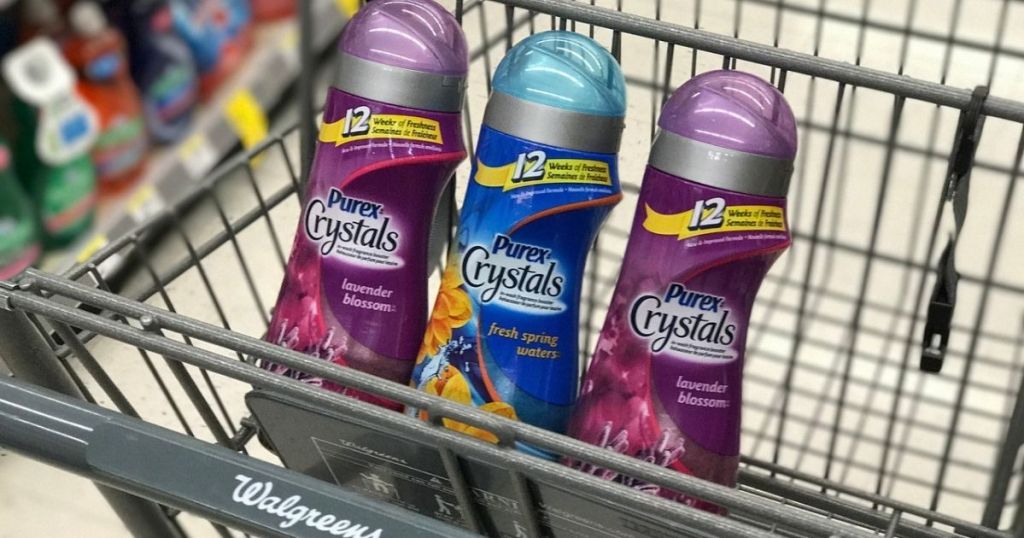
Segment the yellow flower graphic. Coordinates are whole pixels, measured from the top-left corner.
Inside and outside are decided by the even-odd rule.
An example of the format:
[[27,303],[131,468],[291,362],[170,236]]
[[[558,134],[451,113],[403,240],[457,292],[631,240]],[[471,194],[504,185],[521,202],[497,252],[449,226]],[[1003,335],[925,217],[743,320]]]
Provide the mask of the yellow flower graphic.
[[[498,438],[492,433],[486,430],[448,419],[443,419],[444,424],[449,428],[486,441],[494,444],[498,444]],[[490,402],[479,406],[481,410],[489,412],[514,420],[518,420],[515,412],[510,404],[503,402]]]
[[442,277],[441,286],[431,316],[428,321],[423,342],[416,362],[422,361],[426,356],[437,354],[441,346],[451,339],[453,329],[464,326],[472,318],[472,309],[469,296],[461,287],[462,283],[457,263],[449,263]]
[[[424,391],[465,405],[471,405],[471,397],[469,385],[463,374],[456,368],[450,365],[445,365],[437,375],[428,380],[424,387]],[[499,441],[494,434],[486,430],[447,418],[443,418],[442,423],[448,428],[495,444]],[[511,404],[503,402],[490,402],[480,406],[481,410],[489,412],[514,420],[519,420]],[[428,420],[427,411],[420,411],[419,416],[420,420]]]
[[[421,363],[429,356],[437,356],[441,347],[451,339],[453,330],[467,324],[473,316],[470,297],[462,287],[463,282],[459,272],[459,265],[456,259],[450,259],[442,278],[441,287],[425,332],[424,340],[419,351],[417,363]],[[466,405],[472,405],[472,393],[468,380],[458,368],[450,364],[444,364],[437,373],[428,378],[422,386],[424,392]],[[488,431],[444,417],[441,422],[448,428],[493,443],[498,443],[497,437]],[[510,404],[503,402],[489,402],[479,408],[513,420],[518,420],[516,413]],[[418,415],[423,421],[428,419],[427,412],[423,409]]]
[[[489,402],[482,405],[479,409],[513,420],[519,420],[513,407],[508,402],[498,402]],[[498,444],[498,439],[494,434],[489,431],[475,427],[466,425],[461,425],[466,427],[463,432],[467,434],[495,444]],[[459,428],[451,428],[457,430]]]
[[[428,379],[423,388],[424,392],[436,396],[440,396],[467,405],[471,402],[471,397],[468,383],[458,369],[449,364],[440,369],[438,373]],[[421,420],[427,420],[428,416],[426,411],[424,410],[419,412]]]

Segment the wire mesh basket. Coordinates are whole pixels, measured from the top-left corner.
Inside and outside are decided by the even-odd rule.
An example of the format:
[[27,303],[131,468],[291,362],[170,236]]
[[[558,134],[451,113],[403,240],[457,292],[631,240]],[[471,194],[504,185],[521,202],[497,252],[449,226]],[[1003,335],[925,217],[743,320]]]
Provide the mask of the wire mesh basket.
[[[588,264],[583,306],[581,363],[588,359],[614,285],[660,104],[677,85],[706,69],[737,68],[761,75],[783,90],[798,117],[801,143],[789,202],[794,245],[770,273],[754,309],[746,370],[740,487],[733,491],[590,447],[560,436],[467,409],[356,372],[336,368],[260,341],[283,273],[292,228],[301,212],[299,130],[278,134],[184,191],[180,199],[146,211],[143,223],[61,277],[33,270],[0,288],[0,352],[16,375],[55,388],[49,377],[66,377],[65,391],[128,416],[260,459],[279,461],[252,439],[260,432],[293,437],[304,455],[282,456],[289,467],[484,534],[506,536],[1024,536],[1020,448],[1024,442],[1024,401],[1019,399],[1024,331],[1024,279],[1019,274],[1023,227],[1014,209],[1024,140],[1024,104],[955,88],[945,83],[987,84],[995,95],[1009,95],[1024,51],[1005,30],[1023,10],[1009,2],[950,2],[946,31],[914,24],[920,11],[941,11],[913,0],[886,8],[906,18],[882,17],[871,0],[856,6],[762,0],[678,4],[656,1],[629,7],[559,0],[477,0],[454,6],[471,44],[470,87],[464,119],[470,148],[497,59],[516,41],[533,32],[557,27],[592,35],[621,60],[630,90],[625,140],[638,151],[623,151],[620,162],[625,198],[600,234]],[[957,127],[974,106],[985,120],[976,155],[968,159],[971,195],[966,222],[958,234],[959,291],[943,368],[937,376],[917,368],[937,257],[955,218],[944,209],[952,164],[960,156]],[[339,478],[324,453],[342,457],[346,445],[302,434],[314,424],[323,431],[376,439],[382,450],[404,439],[411,454],[426,453],[447,494],[432,511],[415,506],[365,473]],[[497,433],[497,447],[266,373],[253,365],[256,358],[269,360],[431,411]],[[518,453],[515,443],[525,442],[726,507],[729,517],[713,516]],[[110,484],[159,501],[155,518],[166,518],[175,531],[199,536],[209,529],[166,507],[197,508],[115,482]],[[994,11],[987,41],[974,36],[985,23],[960,23],[963,12]],[[452,215],[439,211],[434,258],[440,262]],[[863,66],[874,42],[886,44],[894,64]],[[731,12],[732,27],[702,29],[711,9]],[[815,22],[813,35],[788,35],[787,22],[803,16]],[[949,67],[966,53],[977,73],[960,74]],[[259,410],[284,417],[272,425],[249,416]],[[236,520],[199,511],[211,520],[236,525]],[[913,47],[938,48],[939,55],[913,53]],[[501,494],[482,495],[489,488],[505,488]]]

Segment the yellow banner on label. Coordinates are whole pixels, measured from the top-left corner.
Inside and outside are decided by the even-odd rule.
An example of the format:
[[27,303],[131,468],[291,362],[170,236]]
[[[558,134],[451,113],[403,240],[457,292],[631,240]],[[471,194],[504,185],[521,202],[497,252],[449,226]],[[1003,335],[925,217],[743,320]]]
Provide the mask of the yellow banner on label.
[[392,114],[371,115],[367,118],[358,115],[346,117],[334,122],[322,124],[319,134],[319,141],[327,143],[333,143],[337,146],[354,142],[371,139],[403,139],[440,144],[444,144],[439,122],[431,119],[413,116]]
[[612,182],[609,165],[605,162],[585,159],[547,159],[542,164],[536,160],[525,159],[521,162],[514,162],[500,167],[492,167],[478,161],[475,179],[478,184],[489,187],[500,187],[505,191],[523,187],[551,184],[582,184],[610,186]]
[[642,226],[648,231],[658,235],[676,236],[680,240],[703,235],[732,232],[755,231],[786,231],[784,209],[776,206],[756,205],[725,206],[704,208],[699,219],[694,219],[693,210],[670,214],[661,214],[645,204],[646,216]]

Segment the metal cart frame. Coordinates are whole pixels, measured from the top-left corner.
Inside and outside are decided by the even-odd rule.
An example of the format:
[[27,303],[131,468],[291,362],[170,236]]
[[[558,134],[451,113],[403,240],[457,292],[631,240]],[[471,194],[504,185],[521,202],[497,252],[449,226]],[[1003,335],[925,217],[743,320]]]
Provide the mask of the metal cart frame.
[[[728,67],[761,66],[784,93],[798,81],[805,83],[806,110],[799,113],[803,138],[822,136],[821,164],[809,162],[805,145],[798,164],[794,204],[809,208],[810,221],[794,221],[793,230],[801,261],[784,261],[763,297],[768,313],[785,312],[787,290],[797,292],[787,315],[789,354],[773,359],[783,368],[779,397],[753,438],[767,445],[771,458],[744,457],[739,489],[725,488],[449,402],[353,370],[341,369],[232,330],[232,318],[219,301],[213,257],[228,255],[240,281],[265,325],[268,311],[241,236],[254,227],[264,227],[272,255],[284,267],[285,255],[273,213],[297,197],[313,144],[311,117],[224,165],[122,238],[117,238],[61,277],[30,269],[15,282],[0,284],[0,352],[16,378],[82,401],[0,380],[0,442],[96,480],[135,536],[182,536],[176,510],[197,511],[214,522],[221,536],[232,535],[223,525],[259,533],[298,535],[235,509],[228,497],[198,501],[195,492],[137,465],[129,473],[103,460],[104,449],[146,436],[156,442],[138,445],[202,469],[199,457],[211,457],[293,485],[309,499],[328,498],[355,521],[372,522],[396,536],[458,534],[456,530],[243,456],[261,427],[249,418],[232,417],[220,393],[220,380],[235,380],[323,413],[428,444],[439,454],[468,530],[494,534],[474,497],[466,462],[486,462],[507,471],[527,536],[545,536],[544,501],[538,498],[538,484],[556,485],[583,500],[606,503],[638,516],[651,527],[633,527],[637,534],[692,536],[1024,536],[1024,510],[1018,509],[1022,484],[1018,451],[1024,443],[1024,400],[1017,398],[1022,342],[992,332],[985,321],[988,303],[995,292],[1024,298],[1024,288],[999,279],[996,269],[1009,221],[1024,147],[1024,104],[1009,100],[739,39],[712,33],[661,21],[661,1],[653,19],[581,2],[561,0],[459,0],[456,9],[459,20],[477,14],[481,40],[471,52],[490,89],[491,54],[511,45],[516,35],[550,26],[593,34],[619,56],[624,37],[644,38],[654,47],[654,66],[650,78],[628,80],[651,94],[650,132],[653,136],[657,106],[682,79],[698,71],[698,54]],[[930,502],[924,505],[893,500],[885,486],[901,479],[892,460],[902,458],[918,406],[929,399],[910,383],[933,275],[947,201],[947,188],[927,202],[937,202],[931,221],[922,202],[917,205],[909,252],[923,250],[923,256],[896,256],[878,249],[886,190],[893,180],[895,160],[910,155],[926,159],[920,178],[965,185],[973,170],[1005,178],[1005,201],[992,224],[992,244],[981,274],[965,271],[960,281],[977,289],[976,310],[954,320],[951,330],[967,342],[966,348],[947,350],[947,361],[958,365],[954,397],[947,403],[951,417],[938,433],[943,435]],[[954,454],[967,393],[978,385],[971,367],[991,363],[1006,374],[1012,406],[994,413],[1004,432],[974,440],[995,445],[992,464],[970,469],[988,478],[982,516],[970,521],[940,511],[941,499],[953,491],[947,472],[963,465]],[[848,145],[855,142],[875,146],[885,154],[874,203],[875,223],[864,245],[846,244],[836,236],[836,190],[846,182]],[[100,339],[135,347],[187,438],[147,425],[106,361],[91,350]],[[843,413],[855,411],[888,421],[883,439],[854,441],[882,446],[875,490],[847,485],[838,469],[853,462],[839,454]],[[721,518],[517,452],[519,441],[723,506],[731,515]],[[431,423],[425,423],[271,374],[254,365],[258,358],[430,411]],[[1022,132],[1014,154],[993,161],[987,152],[964,149],[965,128],[948,141],[938,141],[937,121],[950,114],[973,126],[983,117]],[[582,352],[588,356],[612,280],[602,276],[600,266],[618,258],[612,246],[626,231],[606,228],[589,263]],[[826,417],[800,418],[790,402],[803,395],[793,379],[808,368],[839,384]],[[823,473],[817,474],[786,464],[788,429],[830,432]],[[894,356],[896,380],[888,390],[876,379],[863,382],[852,373],[865,341],[873,336],[903,345],[902,354],[889,348],[869,355],[876,362]],[[892,101],[884,136],[865,134],[851,127],[857,97],[874,91]],[[866,293],[873,273],[882,264],[896,265],[905,279],[906,302],[898,309],[876,304]],[[823,283],[842,252],[865,258],[857,295],[836,297]],[[217,316],[208,323],[183,315],[175,281],[187,273],[197,277]],[[816,322],[833,322],[847,335],[828,348],[838,359],[829,370],[800,360],[808,347],[820,346],[807,327]],[[923,146],[900,141],[900,125],[910,105],[934,107],[932,133]],[[859,383],[873,391],[892,390],[892,412],[861,410],[850,401]],[[441,428],[441,418],[452,418],[495,433],[500,441],[494,446]],[[254,205],[234,215],[219,189],[229,182],[242,182],[252,193]],[[198,205],[223,226],[198,242],[185,222]],[[288,176],[269,192],[253,157],[282,159]],[[895,320],[910,320],[907,331],[866,326],[866,312],[889,308]],[[171,263],[153,257],[154,243],[165,231],[183,246]],[[1007,341],[1015,356],[1004,361],[984,356],[980,347],[988,341]],[[832,298],[852,307],[849,315],[830,320],[819,312],[819,304]],[[778,328],[770,320],[755,323],[750,347],[756,356],[760,339]],[[114,269],[131,261],[141,266],[144,279],[127,282]],[[489,33],[485,10],[504,10],[505,28]],[[821,96],[832,97],[825,123],[818,121],[813,108]],[[98,424],[117,424],[118,442],[97,435]],[[952,36],[946,49],[981,46]],[[810,8],[757,0],[782,12]],[[678,72],[686,51],[691,55],[690,74]],[[467,140],[472,148],[472,111],[466,111]],[[451,212],[442,212],[440,230],[450,229]],[[819,8],[819,21],[844,17]],[[300,84],[308,90],[313,82],[307,68]],[[865,16],[852,22],[868,29],[873,24]],[[905,36],[937,37],[904,28]],[[302,139],[299,160],[293,150],[295,137]],[[302,109],[312,111],[312,99],[305,96]],[[636,195],[635,183],[623,188]]]

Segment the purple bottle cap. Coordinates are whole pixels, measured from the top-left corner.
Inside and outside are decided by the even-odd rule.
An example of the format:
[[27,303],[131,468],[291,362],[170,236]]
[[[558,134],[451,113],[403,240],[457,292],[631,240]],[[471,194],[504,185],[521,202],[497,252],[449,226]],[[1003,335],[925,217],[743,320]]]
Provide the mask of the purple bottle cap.
[[372,62],[423,72],[464,77],[468,70],[468,60],[466,40],[461,28],[452,14],[434,0],[375,0],[364,7],[348,22],[340,42],[341,51]]
[[785,196],[797,147],[796,122],[790,107],[781,93],[773,86],[759,77],[744,72],[719,70],[702,74],[690,80],[678,89],[664,105],[659,123],[661,130],[650,157],[650,164],[666,172],[717,187],[758,195]]
[[349,93],[399,106],[447,112],[461,111],[468,68],[467,46],[463,31],[451,13],[432,0],[376,0],[362,8],[347,24],[339,44],[339,68],[335,86]]

